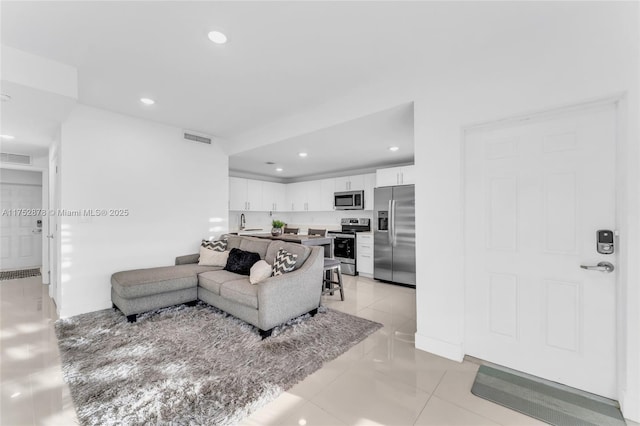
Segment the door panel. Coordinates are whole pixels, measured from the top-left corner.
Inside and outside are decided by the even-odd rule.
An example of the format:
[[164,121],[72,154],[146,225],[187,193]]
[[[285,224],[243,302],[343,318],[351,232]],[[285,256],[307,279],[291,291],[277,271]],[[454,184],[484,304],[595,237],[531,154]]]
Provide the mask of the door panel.
[[581,269],[580,264],[594,265],[601,261],[608,261],[616,265],[617,255],[601,255],[596,252],[595,234],[598,229],[615,229],[615,132],[616,112],[613,106],[602,106],[543,119],[525,121],[498,128],[467,132],[465,143],[465,351],[473,356],[607,397],[615,397],[616,381],[615,320],[615,271],[609,274]]
[[382,280],[391,281],[393,277],[392,273],[393,263],[393,255],[389,231],[379,230],[379,226],[378,219],[381,212],[386,212],[388,218],[391,198],[392,199],[392,187],[374,188],[374,222],[373,226],[374,234],[374,278]]
[[416,285],[415,250],[415,194],[414,185],[408,186],[393,187],[393,195],[395,203],[394,215],[394,223],[393,266],[393,276],[392,281],[405,284]]
[[[13,269],[25,267],[36,267],[42,265],[42,228],[38,228],[37,224],[38,220],[42,220],[43,216],[34,216],[33,211],[41,210],[42,202],[42,186],[1,183],[2,207],[5,214],[2,219],[1,225],[1,232],[2,240],[0,256],[1,260],[0,269]],[[16,214],[16,210],[28,210],[22,214]]]

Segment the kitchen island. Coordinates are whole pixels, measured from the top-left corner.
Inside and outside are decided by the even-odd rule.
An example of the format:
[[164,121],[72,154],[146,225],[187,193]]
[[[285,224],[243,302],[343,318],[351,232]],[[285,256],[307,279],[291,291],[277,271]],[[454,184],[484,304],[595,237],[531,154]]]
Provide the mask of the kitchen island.
[[325,236],[325,237],[314,235],[281,234],[274,237],[271,233],[243,233],[243,236],[253,237],[266,239],[277,240],[311,246],[324,246],[325,257],[333,257],[333,237]]

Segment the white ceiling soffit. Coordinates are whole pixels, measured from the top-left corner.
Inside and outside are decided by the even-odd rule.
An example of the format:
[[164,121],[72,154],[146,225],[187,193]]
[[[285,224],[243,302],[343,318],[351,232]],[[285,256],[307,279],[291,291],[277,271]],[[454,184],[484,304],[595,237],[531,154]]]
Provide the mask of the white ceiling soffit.
[[1,133],[15,136],[14,140],[2,140],[3,150],[32,155],[39,155],[47,149],[59,130],[61,124],[66,118],[77,103],[74,99],[49,92],[2,81],[1,91],[11,96],[11,100],[0,103]]
[[[414,150],[413,104],[409,103],[331,127],[230,156],[229,165],[231,172],[240,175],[250,174],[280,178],[284,180],[296,180],[308,176],[318,176],[330,174],[346,174],[350,171],[413,162]],[[398,151],[389,151],[392,146],[398,147]],[[300,152],[307,153],[306,157],[299,157]],[[275,171],[278,167],[283,168],[281,172]]]

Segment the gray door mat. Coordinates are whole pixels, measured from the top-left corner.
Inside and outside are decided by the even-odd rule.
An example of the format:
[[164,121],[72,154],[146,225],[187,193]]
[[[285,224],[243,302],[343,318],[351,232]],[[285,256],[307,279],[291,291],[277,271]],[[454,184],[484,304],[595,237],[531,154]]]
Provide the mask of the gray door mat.
[[0,272],[0,280],[8,280],[24,278],[32,277],[41,275],[40,268],[34,268],[32,269],[27,269],[10,271],[6,271]]
[[547,423],[558,426],[622,426],[627,425],[616,401],[615,401],[522,373],[507,369],[500,369],[483,365],[479,369],[471,390],[472,394]]

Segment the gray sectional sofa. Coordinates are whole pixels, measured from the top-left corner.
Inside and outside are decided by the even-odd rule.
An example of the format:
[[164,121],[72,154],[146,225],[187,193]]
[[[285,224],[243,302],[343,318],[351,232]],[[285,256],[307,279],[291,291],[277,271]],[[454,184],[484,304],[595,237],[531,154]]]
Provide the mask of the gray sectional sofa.
[[111,293],[113,305],[122,311],[130,321],[135,321],[138,314],[152,310],[184,303],[194,303],[201,300],[257,327],[263,337],[269,336],[274,327],[300,315],[317,312],[321,297],[324,254],[322,247],[311,247],[298,244],[272,240],[228,235],[228,249],[237,248],[259,254],[261,259],[272,265],[277,252],[281,247],[298,256],[294,270],[285,274],[271,277],[257,284],[250,284],[248,276],[233,273],[216,266],[198,266],[199,255],[195,254],[177,257],[174,266],[134,270],[114,273],[111,279]]

